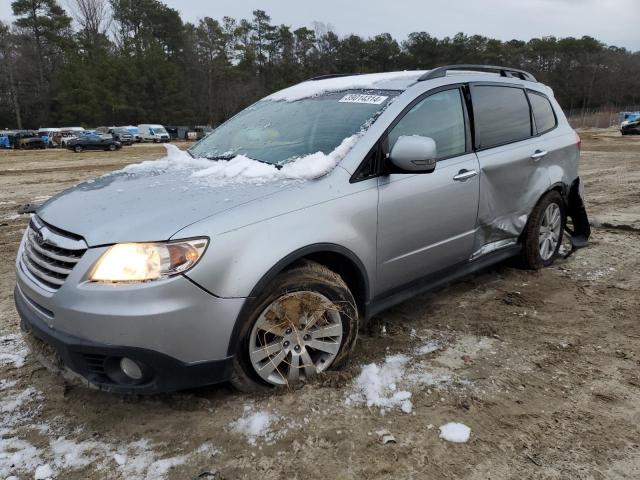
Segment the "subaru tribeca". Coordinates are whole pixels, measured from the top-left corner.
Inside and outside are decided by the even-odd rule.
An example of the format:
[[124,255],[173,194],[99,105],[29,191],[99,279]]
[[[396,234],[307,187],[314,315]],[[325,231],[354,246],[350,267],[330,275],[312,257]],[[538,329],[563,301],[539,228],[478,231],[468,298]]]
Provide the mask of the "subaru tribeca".
[[535,269],[550,265],[558,254],[565,229],[575,248],[586,245],[590,233],[578,175],[580,139],[569,125],[551,91],[527,72],[503,67],[460,65],[417,71],[314,78],[263,99],[233,117],[185,152],[168,145],[166,158],[132,166],[64,191],[41,206],[32,218],[18,251],[15,300],[23,331],[33,352],[43,363],[90,386],[113,392],[146,393],[174,390],[226,381],[245,391],[293,384],[343,364],[353,349],[359,328],[373,315],[412,296],[513,256],[526,268]]

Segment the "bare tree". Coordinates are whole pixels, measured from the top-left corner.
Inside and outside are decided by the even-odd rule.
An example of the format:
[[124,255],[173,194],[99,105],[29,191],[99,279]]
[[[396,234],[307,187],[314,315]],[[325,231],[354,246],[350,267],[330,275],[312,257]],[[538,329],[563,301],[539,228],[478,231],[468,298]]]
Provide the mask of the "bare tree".
[[106,33],[110,27],[112,20],[109,2],[108,0],[69,0],[69,9],[80,28],[90,38],[94,38],[99,35]]

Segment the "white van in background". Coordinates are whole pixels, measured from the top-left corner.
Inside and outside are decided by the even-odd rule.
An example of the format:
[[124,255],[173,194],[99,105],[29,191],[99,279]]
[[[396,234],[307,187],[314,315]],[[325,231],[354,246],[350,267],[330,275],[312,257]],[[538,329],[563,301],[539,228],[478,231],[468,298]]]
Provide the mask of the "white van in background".
[[138,132],[141,137],[143,142],[147,142],[150,141],[155,143],[160,142],[168,142],[170,138],[169,134],[163,126],[158,124],[139,124],[138,127],[139,132]]

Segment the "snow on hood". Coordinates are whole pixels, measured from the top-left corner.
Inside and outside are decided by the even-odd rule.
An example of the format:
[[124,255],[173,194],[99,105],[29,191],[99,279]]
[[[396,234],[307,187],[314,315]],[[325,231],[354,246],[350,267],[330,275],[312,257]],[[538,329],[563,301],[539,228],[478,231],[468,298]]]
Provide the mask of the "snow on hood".
[[332,78],[323,80],[310,80],[279,91],[267,97],[266,100],[275,100],[293,101],[316,96],[321,95],[325,93],[356,89],[375,89],[404,90],[426,72],[422,71],[403,71],[401,72],[393,72],[370,74],[356,75]]
[[344,139],[332,152],[326,154],[321,151],[295,159],[285,164],[280,169],[275,165],[263,163],[242,155],[238,155],[229,160],[211,160],[204,158],[194,158],[184,151],[171,144],[164,144],[168,154],[161,159],[134,164],[128,166],[118,172],[133,175],[175,170],[182,171],[191,170],[190,178],[196,181],[203,181],[212,186],[235,184],[261,184],[269,182],[287,180],[309,180],[321,177],[333,170],[357,142],[363,133],[359,133]]
[[232,209],[276,195],[288,189],[300,187],[303,181],[317,178],[330,173],[358,140],[360,133],[346,139],[334,150],[327,154],[319,152],[293,160],[280,168],[253,160],[245,156],[237,156],[229,160],[211,160],[204,158],[194,158],[170,144],[166,144],[167,154],[161,159],[130,165],[123,169],[83,183],[58,194],[38,209],[38,214],[44,221],[64,230],[83,236],[89,245],[100,245],[105,243],[166,240],[187,225]]

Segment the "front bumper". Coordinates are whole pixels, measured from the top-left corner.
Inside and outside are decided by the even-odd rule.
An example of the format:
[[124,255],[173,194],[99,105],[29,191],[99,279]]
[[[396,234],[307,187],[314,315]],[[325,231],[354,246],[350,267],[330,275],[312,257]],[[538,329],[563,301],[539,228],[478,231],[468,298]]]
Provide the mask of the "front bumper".
[[[89,247],[58,289],[45,286],[26,269],[21,260],[24,244],[24,239],[19,249],[16,270],[15,302],[25,330],[32,332],[35,337],[51,346],[65,365],[99,388],[110,391],[147,393],[173,390],[220,382],[228,379],[229,347],[237,318],[245,302],[245,298],[219,298],[206,291],[187,278],[179,275],[165,280],[135,284],[108,285],[88,282],[88,273],[107,247]],[[135,385],[119,383],[117,376],[110,375],[108,370],[124,356],[146,365],[145,381]],[[89,369],[87,353],[100,356],[98,363],[106,369],[102,376]]]
[[[231,373],[233,357],[229,357],[218,360],[187,364],[167,355],[143,348],[103,344],[76,337],[50,328],[38,313],[37,307],[24,296],[17,285],[14,293],[16,308],[21,319],[21,328],[27,342],[32,350],[43,364],[60,372],[65,378],[77,380],[87,386],[114,393],[139,394],[148,394],[174,391],[193,387],[218,383],[228,380]],[[126,377],[120,368],[120,360],[125,357],[134,360],[141,368],[144,376],[139,380],[134,380]]]

